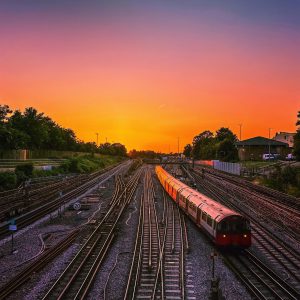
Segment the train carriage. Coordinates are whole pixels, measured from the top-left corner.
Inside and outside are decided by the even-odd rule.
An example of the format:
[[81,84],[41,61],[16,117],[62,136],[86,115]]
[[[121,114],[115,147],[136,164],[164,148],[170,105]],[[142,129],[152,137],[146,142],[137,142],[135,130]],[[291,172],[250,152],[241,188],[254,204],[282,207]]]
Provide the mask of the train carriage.
[[166,191],[185,213],[213,240],[216,245],[225,247],[232,246],[247,248],[251,246],[251,233],[250,224],[248,220],[238,213],[230,209],[202,194],[194,190],[173,177],[161,167],[156,167],[156,173],[162,185]]
[[182,187],[179,191],[178,193],[177,202],[180,207],[181,208],[185,211],[187,210],[188,200],[188,199],[192,194],[192,189],[191,189],[188,187]]

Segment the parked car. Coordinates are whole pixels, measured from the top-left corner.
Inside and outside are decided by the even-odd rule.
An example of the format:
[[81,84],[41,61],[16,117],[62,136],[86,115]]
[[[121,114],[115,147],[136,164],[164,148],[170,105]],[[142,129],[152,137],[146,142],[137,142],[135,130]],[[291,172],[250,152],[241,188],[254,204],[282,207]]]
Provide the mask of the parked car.
[[274,155],[275,154],[263,154],[262,159],[265,160],[275,160],[276,159]]
[[294,155],[291,153],[287,155],[285,159],[288,160],[295,160],[296,159]]

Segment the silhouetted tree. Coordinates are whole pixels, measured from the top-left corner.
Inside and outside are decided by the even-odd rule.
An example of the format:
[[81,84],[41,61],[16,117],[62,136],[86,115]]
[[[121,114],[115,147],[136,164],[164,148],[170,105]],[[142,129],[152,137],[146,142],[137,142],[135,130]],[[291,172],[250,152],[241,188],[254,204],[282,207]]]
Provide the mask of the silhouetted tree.
[[208,130],[207,130],[194,137],[193,142],[193,157],[196,159],[213,159],[215,155],[214,144],[215,144],[214,137],[212,132]]
[[221,142],[225,140],[225,139],[229,140],[233,142],[237,142],[237,137],[229,128],[221,127],[220,129],[216,131],[216,133],[215,137],[217,141],[217,142]]
[[218,152],[217,158],[223,161],[229,162],[238,160],[238,152],[236,147],[232,140],[228,139],[226,139],[219,143],[217,150]]
[[30,107],[25,109],[23,113],[19,110],[12,111],[8,105],[0,105],[0,150],[25,149],[36,149],[65,150],[87,152],[93,153],[96,152],[100,152],[105,154],[118,155],[122,156],[126,155],[126,149],[124,145],[118,143],[111,145],[112,144],[107,144],[103,147],[98,148],[96,144],[92,142],[88,142],[86,143],[77,139],[73,130],[64,128],[54,122],[51,118],[44,115],[44,113],[40,113],[34,108]]
[[187,144],[184,148],[183,153],[186,157],[190,158],[191,157],[193,148],[192,148],[191,144]]
[[[297,160],[300,161],[300,127],[298,127],[296,134],[294,136],[294,150],[293,152],[296,157]],[[297,118],[296,126],[300,126],[300,111],[298,111]]]

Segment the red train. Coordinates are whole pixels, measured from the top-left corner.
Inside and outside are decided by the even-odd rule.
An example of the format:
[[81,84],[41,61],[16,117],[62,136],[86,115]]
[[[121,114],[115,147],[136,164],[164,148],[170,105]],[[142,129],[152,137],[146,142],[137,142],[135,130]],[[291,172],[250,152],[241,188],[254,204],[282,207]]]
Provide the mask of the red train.
[[232,247],[247,248],[251,246],[251,235],[250,222],[240,214],[228,208],[193,189],[173,177],[161,167],[157,165],[156,169],[156,173],[162,185],[166,191],[171,197],[184,211],[193,221],[196,225],[204,230],[217,246],[226,247]]

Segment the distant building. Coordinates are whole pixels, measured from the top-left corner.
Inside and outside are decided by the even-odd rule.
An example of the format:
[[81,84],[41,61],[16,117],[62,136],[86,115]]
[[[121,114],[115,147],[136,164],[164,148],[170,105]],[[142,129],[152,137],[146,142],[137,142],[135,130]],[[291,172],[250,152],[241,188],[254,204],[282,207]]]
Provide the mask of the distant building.
[[293,148],[294,144],[294,135],[297,133],[280,132],[278,133],[276,133],[275,137],[273,139],[277,141],[283,142],[288,144],[290,148]]
[[263,137],[260,136],[240,141],[236,143],[238,150],[239,160],[262,160],[263,154],[269,153],[269,146],[270,148],[270,153],[275,154],[280,154],[281,157],[285,157],[289,152],[289,147],[288,143],[283,142],[270,139]]

